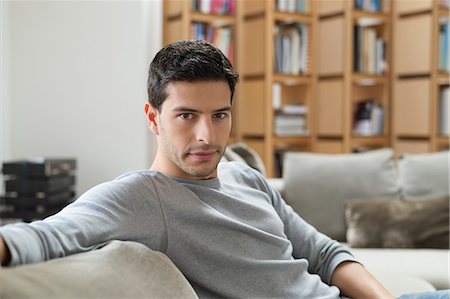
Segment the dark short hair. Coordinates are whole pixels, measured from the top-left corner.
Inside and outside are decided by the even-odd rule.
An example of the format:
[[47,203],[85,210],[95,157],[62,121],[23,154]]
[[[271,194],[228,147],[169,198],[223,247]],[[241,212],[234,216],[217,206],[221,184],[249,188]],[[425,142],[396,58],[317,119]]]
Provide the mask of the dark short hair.
[[214,46],[204,41],[194,40],[185,40],[176,42],[168,45],[161,49],[155,56],[150,65],[147,86],[149,99],[149,103],[159,111],[161,111],[161,106],[167,97],[166,90],[167,85],[171,82],[184,81],[190,82],[203,81],[223,81],[228,83],[231,93],[230,103],[232,102],[235,86],[239,80],[239,75],[233,68],[227,57],[218,49]]

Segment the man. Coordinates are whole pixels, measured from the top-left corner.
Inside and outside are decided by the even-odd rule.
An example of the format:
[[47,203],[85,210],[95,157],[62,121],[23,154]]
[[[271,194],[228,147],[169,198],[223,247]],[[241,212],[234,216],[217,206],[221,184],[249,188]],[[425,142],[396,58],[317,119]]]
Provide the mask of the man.
[[40,261],[94,249],[100,244],[115,239],[136,241],[166,254],[184,274],[200,297],[283,298],[338,298],[344,296],[355,298],[393,298],[353,257],[343,246],[317,231],[298,216],[267,183],[261,175],[240,163],[218,163],[224,151],[231,127],[231,105],[238,76],[225,56],[213,46],[201,41],[183,41],[166,46],[155,57],[150,66],[148,84],[149,102],[144,105],[149,129],[157,137],[158,151],[150,170],[127,173],[112,181],[94,187],[57,214],[41,221],[8,225],[0,228],[0,254],[2,265],[14,265]]

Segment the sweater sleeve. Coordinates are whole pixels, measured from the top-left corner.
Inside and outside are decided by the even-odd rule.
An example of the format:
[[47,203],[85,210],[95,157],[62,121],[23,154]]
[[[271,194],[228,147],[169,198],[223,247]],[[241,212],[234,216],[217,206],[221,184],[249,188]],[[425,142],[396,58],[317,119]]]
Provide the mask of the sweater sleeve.
[[[148,181],[129,177],[98,185],[88,191],[75,201],[67,206],[58,213],[43,220],[30,223],[20,223],[7,225],[0,228],[0,233],[11,253],[11,261],[10,265],[14,265],[37,262],[85,251],[91,250],[106,242],[113,240],[127,240],[140,242],[155,250],[163,250],[165,229],[164,223],[157,195]],[[138,173],[133,176],[140,176]]]
[[339,264],[345,261],[356,261],[354,257],[350,252],[347,247],[323,234],[318,231],[304,220],[284,201],[279,192],[270,186],[263,176],[255,172],[259,178],[261,183],[260,188],[264,189],[270,197],[273,205],[284,225],[284,231],[287,237],[291,241],[293,248],[293,257],[297,259],[304,258],[309,262],[308,272],[319,275],[324,282],[330,285],[333,272]]
[[287,237],[291,242],[293,246],[293,254],[294,258],[305,258],[309,263],[308,271],[319,275],[325,283],[331,285],[331,278],[334,271],[339,264],[345,261],[355,261],[354,257],[346,247],[338,242],[319,232],[312,226],[306,222],[286,204],[279,194],[275,190],[274,195],[274,206],[283,222],[285,226],[285,232]]

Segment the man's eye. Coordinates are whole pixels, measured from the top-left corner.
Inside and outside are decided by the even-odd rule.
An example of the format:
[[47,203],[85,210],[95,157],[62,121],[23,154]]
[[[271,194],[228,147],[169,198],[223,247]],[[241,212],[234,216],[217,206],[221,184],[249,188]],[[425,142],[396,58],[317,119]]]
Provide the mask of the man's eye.
[[214,118],[217,118],[221,119],[225,118],[229,115],[226,113],[225,113],[221,112],[223,113],[218,113],[214,114]]
[[191,119],[193,118],[193,114],[191,113],[182,113],[177,116],[180,117],[182,119]]

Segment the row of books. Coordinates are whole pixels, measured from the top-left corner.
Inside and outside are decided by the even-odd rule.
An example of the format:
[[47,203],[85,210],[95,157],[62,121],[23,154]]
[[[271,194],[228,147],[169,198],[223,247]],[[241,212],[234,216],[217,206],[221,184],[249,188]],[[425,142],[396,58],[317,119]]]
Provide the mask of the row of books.
[[311,59],[311,32],[310,26],[302,23],[293,23],[295,24],[278,25],[275,29],[275,72],[294,75],[305,74],[310,73],[311,65],[310,67]]
[[307,108],[304,104],[288,104],[281,107],[281,109],[276,111],[274,118],[274,134],[277,136],[303,136],[308,135],[307,124],[306,122]]
[[234,56],[234,44],[232,34],[232,29],[228,27],[218,27],[212,26],[208,24],[196,22],[191,24],[191,38],[199,40],[205,40],[210,43],[216,45],[228,58],[232,63]]
[[368,100],[363,100],[354,105],[354,111],[353,132],[355,135],[366,136],[383,135],[384,114],[384,110],[383,106],[376,102],[372,99],[366,99]]
[[355,9],[364,10],[364,11],[373,12],[381,12],[381,4],[382,0],[354,0],[354,5]]
[[310,11],[310,5],[309,0],[277,0],[275,4],[275,9],[278,11],[284,12],[299,13],[306,13]]
[[449,9],[450,7],[450,0],[439,0],[439,7],[446,9]]
[[440,89],[440,108],[439,127],[439,131],[440,135],[450,135],[450,124],[449,120],[450,112],[450,107],[449,103],[450,99],[450,88],[449,86],[445,86]]
[[0,197],[0,217],[2,221],[10,222],[19,221],[29,222],[34,220],[41,219],[55,213],[74,200],[75,194],[75,177],[76,161],[73,159],[50,159],[40,158],[38,159],[4,162],[2,165],[2,171],[4,182],[4,195]]
[[192,0],[192,10],[207,14],[232,15],[236,14],[235,13],[235,7],[236,5],[235,0]]
[[439,43],[440,41],[439,47],[440,45],[439,56],[439,68],[438,66],[439,71],[448,72],[450,72],[450,55],[449,50],[450,52],[449,45],[450,41],[449,36],[449,31],[450,21],[446,21],[448,22],[442,23],[440,24]]
[[376,28],[357,25],[354,28],[354,72],[362,72],[371,74],[382,75],[387,71],[386,54],[386,42],[381,38],[377,36]]

